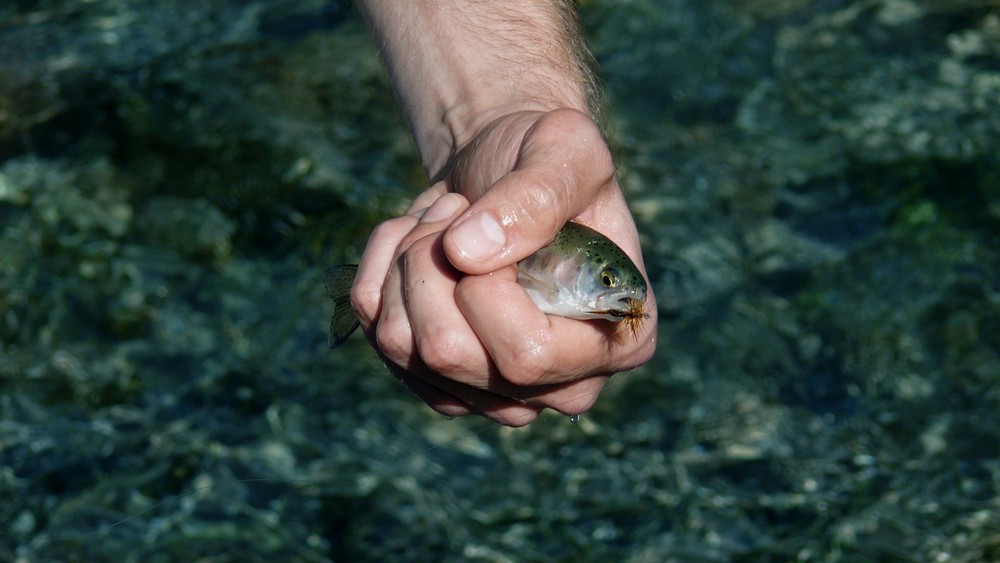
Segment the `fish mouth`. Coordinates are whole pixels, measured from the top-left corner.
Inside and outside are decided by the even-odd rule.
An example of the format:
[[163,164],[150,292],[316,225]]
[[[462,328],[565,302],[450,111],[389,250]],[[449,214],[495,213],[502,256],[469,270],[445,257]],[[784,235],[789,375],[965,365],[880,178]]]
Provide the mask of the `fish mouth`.
[[590,313],[616,322],[625,319],[635,319],[640,320],[650,317],[645,311],[645,295],[637,296],[638,292],[630,292],[626,294],[619,292],[608,292],[597,297],[595,310]]

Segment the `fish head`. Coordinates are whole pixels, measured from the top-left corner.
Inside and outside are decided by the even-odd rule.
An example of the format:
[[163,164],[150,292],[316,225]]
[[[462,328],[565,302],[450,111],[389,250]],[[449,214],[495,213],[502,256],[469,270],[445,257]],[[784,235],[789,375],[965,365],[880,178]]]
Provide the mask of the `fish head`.
[[611,263],[603,265],[596,270],[589,285],[593,288],[591,294],[594,295],[591,313],[596,317],[614,321],[640,316],[646,318],[644,307],[647,295],[647,286],[645,280],[633,264],[629,263],[620,265]]

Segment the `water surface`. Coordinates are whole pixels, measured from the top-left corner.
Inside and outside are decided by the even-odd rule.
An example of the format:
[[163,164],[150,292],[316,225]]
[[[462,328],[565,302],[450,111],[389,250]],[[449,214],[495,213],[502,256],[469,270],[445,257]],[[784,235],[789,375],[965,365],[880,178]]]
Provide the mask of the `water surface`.
[[0,498],[0,559],[30,561],[302,560],[975,561],[1000,559],[1000,269],[1000,7],[989,1],[587,1],[581,8],[607,91],[621,179],[639,224],[652,283],[662,307],[658,354],[649,365],[617,378],[579,423],[551,414],[520,430],[501,429],[480,419],[443,420],[401,389],[359,337],[332,353],[326,349],[323,267],[357,259],[372,225],[401,211],[426,179],[366,32],[351,8],[338,2],[267,0],[210,2],[99,0],[84,3],[14,2],[0,7]]

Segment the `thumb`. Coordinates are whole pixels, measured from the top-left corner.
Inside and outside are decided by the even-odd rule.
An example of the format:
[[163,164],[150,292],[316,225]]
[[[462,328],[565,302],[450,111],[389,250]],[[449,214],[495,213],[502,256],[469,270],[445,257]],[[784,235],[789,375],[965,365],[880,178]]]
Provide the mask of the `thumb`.
[[522,141],[517,166],[501,178],[453,223],[443,238],[444,250],[449,261],[458,269],[469,274],[483,274],[514,264],[550,242],[561,227],[597,201],[603,190],[609,186],[614,176],[614,166],[606,143],[599,129],[587,115],[573,110],[556,110],[541,117],[527,132]]

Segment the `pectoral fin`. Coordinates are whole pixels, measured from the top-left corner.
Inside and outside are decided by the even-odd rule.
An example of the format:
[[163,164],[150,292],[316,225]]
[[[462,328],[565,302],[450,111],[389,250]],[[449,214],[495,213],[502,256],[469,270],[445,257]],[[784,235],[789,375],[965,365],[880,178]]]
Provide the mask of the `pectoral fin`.
[[540,279],[523,270],[519,270],[517,274],[517,283],[531,295],[533,300],[541,306],[541,302],[548,303],[554,300],[558,294],[558,288],[548,281]]

